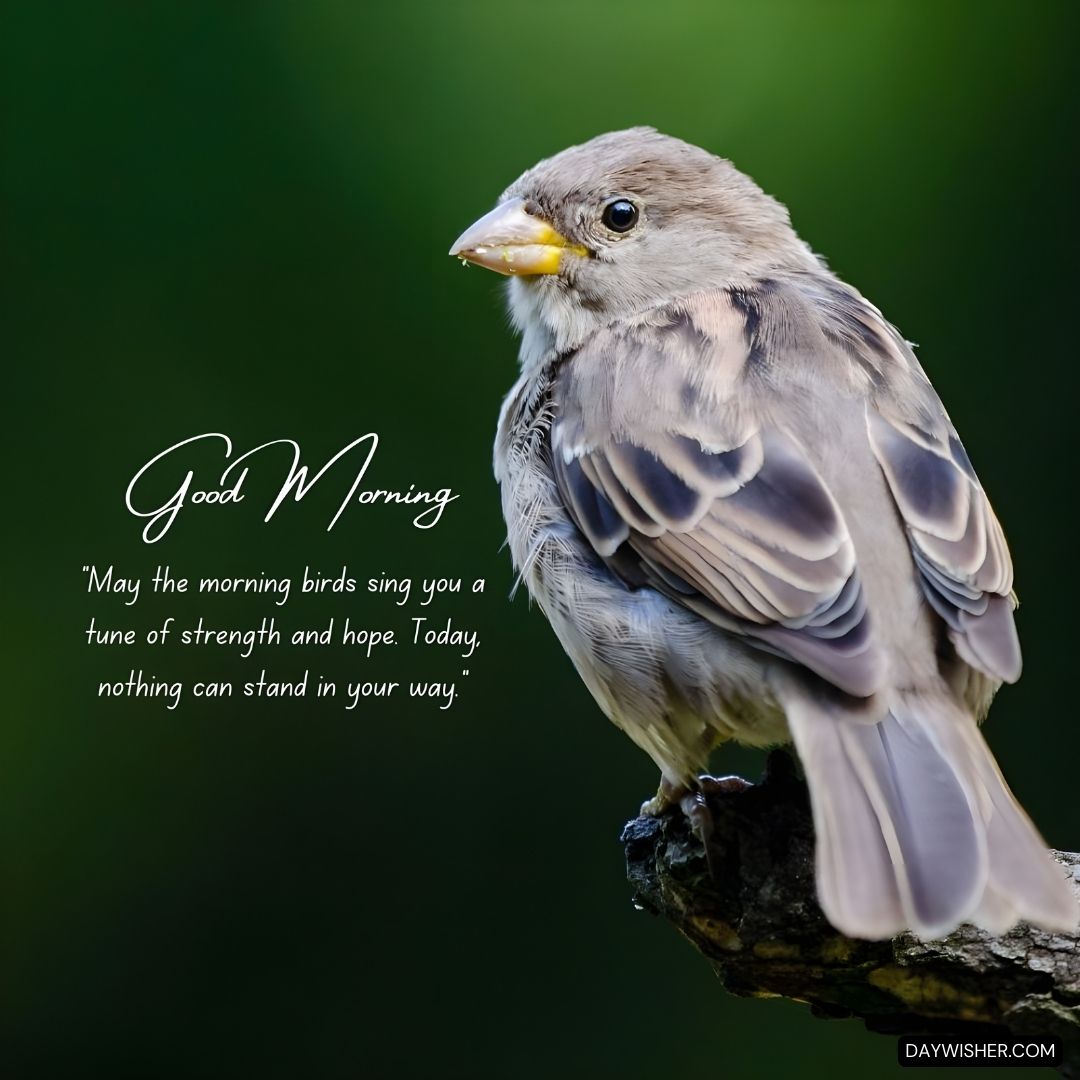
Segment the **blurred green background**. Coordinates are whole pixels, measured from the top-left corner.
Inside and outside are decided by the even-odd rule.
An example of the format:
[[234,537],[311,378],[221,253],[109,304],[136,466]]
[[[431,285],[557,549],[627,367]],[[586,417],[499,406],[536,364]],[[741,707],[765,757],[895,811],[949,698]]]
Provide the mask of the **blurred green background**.
[[[631,907],[617,834],[657,781],[651,763],[602,719],[538,612],[506,599],[512,579],[489,461],[496,410],[516,371],[497,278],[447,259],[448,243],[534,160],[605,130],[647,122],[729,157],[789,206],[800,233],[914,340],[1007,526],[1018,569],[1026,677],[1001,695],[986,729],[1009,780],[1054,846],[1080,848],[1079,729],[1066,701],[1075,664],[1069,504],[1074,481],[1077,182],[1074,5],[961,3],[516,4],[494,3],[7,4],[2,32],[6,500],[5,706],[0,735],[0,983],[4,1077],[444,1076],[449,1077],[890,1075],[896,1046],[850,1022],[818,1022],[795,1004],[732,999],[673,930]],[[327,707],[97,701],[97,679],[135,667],[174,677],[246,677],[263,658],[88,649],[82,633],[90,617],[147,628],[167,612],[243,625],[272,610],[262,598],[122,605],[84,593],[87,562],[147,575],[159,562],[190,574],[337,572],[488,577],[488,593],[431,609],[475,624],[484,638],[461,700],[447,713],[417,703],[347,712]],[[189,434],[227,431],[241,447],[291,435],[314,463],[370,429],[383,437],[368,479],[380,486],[453,486],[461,495],[435,530],[416,531],[402,514],[354,507],[328,535],[329,490],[263,524],[255,502],[273,490],[274,467],[253,470],[247,503],[232,511],[182,513],[167,539],[148,549],[122,503],[127,478],[153,454]],[[377,625],[389,608],[361,598],[290,600],[283,617],[351,614]],[[363,665],[341,649],[264,661],[356,679]],[[734,750],[717,767],[757,774],[759,756]],[[461,664],[432,660],[428,669],[452,678]]]

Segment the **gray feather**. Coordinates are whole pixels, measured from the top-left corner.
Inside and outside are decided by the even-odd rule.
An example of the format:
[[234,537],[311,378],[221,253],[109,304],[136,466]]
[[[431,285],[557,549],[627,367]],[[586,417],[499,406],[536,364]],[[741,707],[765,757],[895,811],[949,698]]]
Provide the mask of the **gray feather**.
[[[699,410],[693,422],[654,407],[635,421],[633,440],[623,433],[616,402],[642,399],[645,381],[654,392],[647,399],[655,407],[658,378],[675,368],[707,364],[716,347],[706,335],[687,335],[688,316],[684,312],[637,335],[623,329],[617,356],[585,346],[552,390],[557,417],[551,436],[555,476],[568,508],[596,551],[632,588],[648,584],[688,605],[696,595],[706,602],[693,608],[775,652],[795,659],[847,692],[865,697],[878,689],[883,668],[855,570],[852,541],[835,500],[793,437],[762,421],[746,435],[751,417],[742,416],[743,431],[727,433],[723,408],[708,417]],[[589,368],[602,363],[620,394],[600,393],[598,400],[611,403],[606,425],[601,409],[588,414],[581,389],[597,390]],[[623,527],[604,516],[610,509],[620,517]],[[711,439],[695,436],[706,424]],[[634,363],[619,363],[622,356],[634,357]]]
[[1012,616],[1012,565],[1001,529],[960,443],[942,412],[938,422],[943,436],[937,439],[879,411],[869,413],[870,439],[907,529],[927,601],[947,624],[950,637],[962,658],[983,673],[1012,683],[1021,671],[1021,656]]
[[789,701],[788,715],[793,737],[808,775],[818,840],[819,895],[829,920],[851,936],[877,938],[908,929],[925,938],[939,937],[958,923],[980,917],[999,927],[1024,917],[1054,928],[1073,928],[1077,918],[1071,891],[998,773],[971,717],[945,699],[899,694],[885,719],[872,725],[799,694]]

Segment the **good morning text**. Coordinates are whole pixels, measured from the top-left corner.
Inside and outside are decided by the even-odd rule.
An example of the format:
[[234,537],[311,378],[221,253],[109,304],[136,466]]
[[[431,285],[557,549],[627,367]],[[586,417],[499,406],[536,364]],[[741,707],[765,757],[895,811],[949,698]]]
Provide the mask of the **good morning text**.
[[[268,523],[289,496],[298,503],[340,462],[350,459],[336,471],[352,477],[350,487],[326,527],[331,531],[349,504],[399,504],[424,507],[411,520],[416,529],[429,529],[438,524],[447,505],[459,497],[449,486],[429,492],[410,484],[408,490],[360,489],[379,444],[379,435],[373,431],[356,438],[328,458],[314,474],[309,476],[309,465],[302,464],[300,443],[288,438],[272,439],[235,457],[231,437],[219,432],[209,432],[185,438],[152,457],[134,474],[125,491],[125,505],[133,516],[147,520],[141,535],[146,544],[158,543],[169,531],[185,505],[217,506],[240,503],[246,497],[243,488],[254,458],[270,448],[282,446],[290,450],[285,475],[262,520]],[[197,483],[194,468],[185,469],[184,450],[205,440],[220,440],[225,464],[220,474],[213,473],[209,484],[200,477]],[[169,476],[168,485],[171,489],[173,476],[182,476],[173,492],[162,503],[144,498],[143,488],[163,475]],[[276,463],[271,460],[264,468],[274,468]]]

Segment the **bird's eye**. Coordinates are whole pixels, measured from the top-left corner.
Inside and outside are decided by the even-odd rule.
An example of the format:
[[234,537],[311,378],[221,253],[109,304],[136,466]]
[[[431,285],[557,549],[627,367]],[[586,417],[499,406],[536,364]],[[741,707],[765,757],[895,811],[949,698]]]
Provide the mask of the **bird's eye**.
[[636,224],[639,215],[637,207],[627,199],[616,199],[606,205],[602,215],[602,222],[610,230],[617,233],[624,233],[630,230]]

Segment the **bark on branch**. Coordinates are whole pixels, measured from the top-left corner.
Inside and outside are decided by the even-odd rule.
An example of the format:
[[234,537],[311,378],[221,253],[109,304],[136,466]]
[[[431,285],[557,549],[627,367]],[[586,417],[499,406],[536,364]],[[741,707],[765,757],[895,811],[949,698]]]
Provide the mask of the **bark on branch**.
[[[806,790],[788,754],[772,753],[760,784],[708,797],[715,828],[711,847],[715,875],[709,872],[703,848],[683,814],[636,818],[623,832],[628,877],[639,905],[668,918],[713,965],[727,990],[744,997],[781,996],[805,1002],[818,1017],[860,1017],[871,1031],[897,1035],[935,1032],[1002,1040],[1053,1037],[1063,1041],[1066,1076],[1080,1076],[1080,944],[1077,937],[1048,933],[1022,925],[1000,938],[966,926],[939,942],[920,942],[907,933],[887,942],[866,942],[843,937],[824,918],[815,899],[812,824]],[[1071,871],[1080,893],[1080,854],[1056,852],[1056,858]]]

